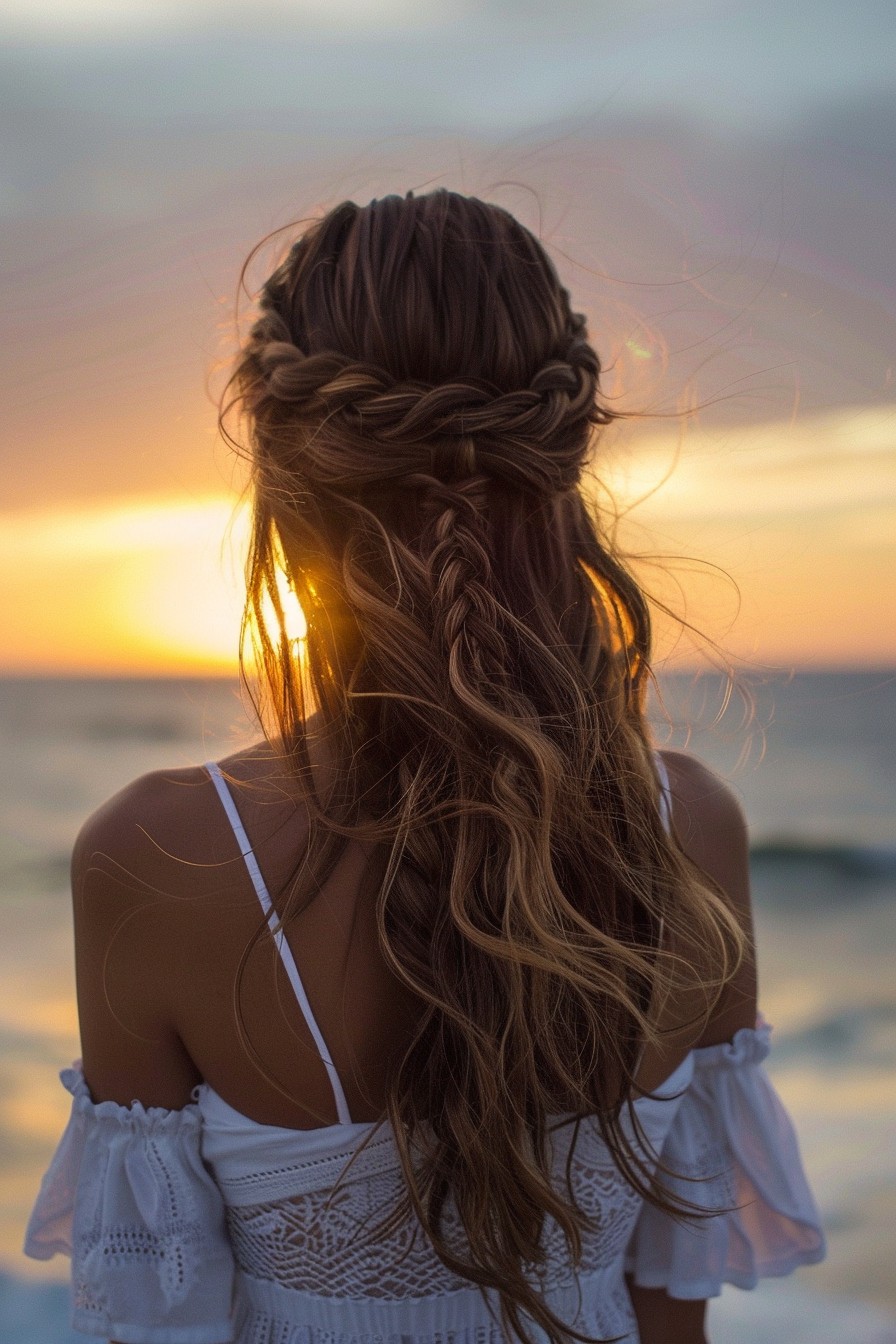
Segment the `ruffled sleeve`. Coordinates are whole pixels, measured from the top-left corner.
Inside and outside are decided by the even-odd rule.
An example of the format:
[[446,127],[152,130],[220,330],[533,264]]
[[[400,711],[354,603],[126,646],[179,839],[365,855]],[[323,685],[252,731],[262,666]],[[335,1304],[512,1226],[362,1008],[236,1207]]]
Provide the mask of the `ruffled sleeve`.
[[78,1063],[59,1076],[73,1099],[69,1122],[43,1180],[27,1229],[24,1250],[30,1257],[45,1260],[60,1252],[72,1256],[73,1328],[128,1344],[226,1344],[234,1338],[231,1314],[234,1269],[225,1227],[223,1200],[200,1155],[201,1118],[197,1104],[175,1110],[93,1101]]
[[725,1282],[747,1289],[755,1287],[759,1278],[786,1275],[800,1265],[818,1262],[825,1256],[825,1243],[815,1202],[806,1180],[792,1123],[763,1066],[770,1044],[771,1027],[760,1019],[756,1029],[740,1029],[731,1043],[695,1050],[693,1079],[682,1098],[662,1148],[660,1182],[677,1197],[710,1212],[724,1210],[709,1218],[678,1220],[647,1204],[642,1210],[629,1247],[626,1269],[640,1287],[665,1289],[672,1298],[699,1299],[718,1295]]

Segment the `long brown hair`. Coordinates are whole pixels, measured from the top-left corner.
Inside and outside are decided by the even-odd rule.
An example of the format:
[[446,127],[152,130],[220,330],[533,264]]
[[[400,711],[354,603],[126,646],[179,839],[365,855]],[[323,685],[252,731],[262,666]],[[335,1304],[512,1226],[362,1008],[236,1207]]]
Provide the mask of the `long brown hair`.
[[[547,1307],[526,1272],[543,1258],[539,1244],[546,1215],[556,1220],[577,1259],[586,1217],[552,1182],[548,1134],[551,1115],[594,1116],[623,1174],[648,1200],[674,1207],[653,1182],[623,1123],[642,1046],[659,1040],[652,1006],[698,981],[710,1006],[740,955],[738,928],[723,899],[689,864],[662,824],[643,704],[651,669],[649,615],[644,595],[605,537],[582,487],[600,432],[615,414],[599,400],[600,362],[543,246],[504,209],[441,189],[429,194],[341,204],[306,229],[261,289],[258,314],[229,382],[221,422],[235,406],[245,417],[252,470],[253,517],[247,608],[278,739],[311,817],[308,845],[281,919],[309,900],[351,836],[374,845],[369,875],[384,959],[420,1005],[419,1026],[389,1080],[387,1104],[412,1208],[445,1265],[500,1297],[502,1322],[526,1340],[525,1318],[544,1327],[552,1344],[576,1337]],[[310,696],[326,728],[336,780],[325,798],[315,789],[305,737]],[[277,577],[284,567],[308,623],[300,654],[284,617]],[[441,1215],[450,1197],[466,1233],[467,1255],[442,1236]]]

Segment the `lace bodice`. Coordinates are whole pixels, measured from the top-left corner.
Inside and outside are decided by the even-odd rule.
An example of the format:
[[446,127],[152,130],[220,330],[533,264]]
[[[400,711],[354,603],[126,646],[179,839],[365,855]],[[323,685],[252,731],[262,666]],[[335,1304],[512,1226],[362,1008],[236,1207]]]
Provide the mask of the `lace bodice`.
[[[407,1221],[384,1237],[370,1238],[370,1230],[396,1205],[403,1191],[403,1178],[391,1131],[387,1128],[366,1147],[359,1146],[371,1126],[330,1127],[305,1134],[299,1146],[293,1131],[255,1125],[232,1109],[212,1089],[202,1087],[197,1098],[203,1118],[203,1150],[225,1200],[227,1224],[235,1260],[246,1274],[296,1290],[332,1298],[347,1297],[394,1301],[419,1299],[466,1290],[470,1284],[445,1267],[434,1255],[418,1224]],[[561,1187],[571,1149],[570,1179],[581,1209],[594,1220],[594,1230],[585,1237],[579,1273],[594,1273],[617,1265],[628,1241],[639,1204],[638,1195],[621,1180],[593,1120],[582,1124],[573,1146],[573,1125],[560,1123],[552,1135],[554,1180]],[[693,1062],[689,1059],[666,1081],[662,1100],[637,1102],[640,1124],[658,1148],[677,1106],[676,1093],[689,1082]],[[566,1243],[558,1226],[548,1219],[543,1237],[547,1263],[531,1276],[545,1291],[573,1287],[577,1273],[567,1261]],[[450,1245],[463,1252],[465,1245],[459,1218],[449,1202],[442,1229]]]

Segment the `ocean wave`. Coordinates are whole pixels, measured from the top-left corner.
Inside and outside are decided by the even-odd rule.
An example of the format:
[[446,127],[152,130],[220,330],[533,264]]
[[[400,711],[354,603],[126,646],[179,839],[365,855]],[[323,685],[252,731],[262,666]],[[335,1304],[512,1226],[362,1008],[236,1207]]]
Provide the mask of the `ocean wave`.
[[847,1062],[853,1064],[871,1065],[889,1069],[896,1063],[896,1002],[870,1002],[851,1006],[816,1019],[797,1030],[775,1032],[775,1063],[803,1061],[807,1055],[820,1056],[827,1062]]
[[25,857],[0,855],[0,881],[6,894],[14,893],[26,896],[40,896],[69,891],[71,851],[67,849]]
[[751,864],[755,870],[768,870],[823,869],[830,877],[859,881],[896,880],[896,847],[866,846],[835,842],[821,842],[790,837],[768,839],[753,843],[750,849]]
[[87,740],[100,742],[127,741],[161,743],[188,740],[193,734],[193,727],[176,718],[165,716],[146,718],[114,717],[89,719],[83,726],[83,735]]

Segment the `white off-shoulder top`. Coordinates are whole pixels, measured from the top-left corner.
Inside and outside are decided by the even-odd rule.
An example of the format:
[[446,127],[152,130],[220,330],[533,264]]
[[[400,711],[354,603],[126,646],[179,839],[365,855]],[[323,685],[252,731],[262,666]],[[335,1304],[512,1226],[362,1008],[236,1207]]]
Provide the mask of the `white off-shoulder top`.
[[[196,1089],[192,1103],[177,1111],[93,1101],[78,1064],[60,1074],[72,1097],[71,1117],[45,1176],[26,1232],[25,1253],[41,1260],[60,1252],[72,1256],[73,1328],[130,1344],[509,1344],[500,1327],[496,1298],[446,1269],[412,1220],[378,1240],[366,1231],[393,1208],[404,1186],[392,1129],[370,1124],[354,1124],[285,940],[275,931],[278,947],[333,1084],[340,1123],[307,1132],[262,1125],[237,1112],[205,1083]],[[548,1219],[543,1236],[547,1257],[531,1278],[557,1315],[580,1332],[635,1344],[639,1337],[624,1276],[679,1298],[714,1297],[726,1281],[742,1288],[824,1258],[824,1238],[790,1121],[764,1069],[772,1029],[762,1020],[727,1044],[692,1051],[656,1093],[633,1103],[648,1161],[662,1163],[666,1186],[713,1217],[676,1220],[645,1203],[621,1177],[592,1120],[581,1123],[569,1164],[575,1197],[592,1222],[578,1265],[571,1264],[559,1227]],[[216,766],[208,766],[232,823],[265,913],[276,931],[275,914],[231,796]],[[564,1182],[574,1128],[558,1116],[551,1149],[558,1188]],[[463,1232],[449,1205],[444,1222],[446,1235],[463,1248]]]

